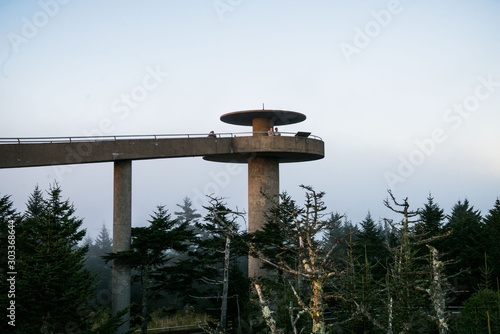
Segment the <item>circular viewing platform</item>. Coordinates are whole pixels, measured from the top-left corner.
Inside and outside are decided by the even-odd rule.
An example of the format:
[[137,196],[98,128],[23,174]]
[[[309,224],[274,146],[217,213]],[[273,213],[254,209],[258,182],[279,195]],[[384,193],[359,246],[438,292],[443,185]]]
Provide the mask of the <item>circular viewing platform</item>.
[[292,111],[280,110],[266,110],[249,110],[239,111],[227,113],[221,116],[220,119],[223,122],[236,125],[249,126],[255,126],[255,119],[264,119],[269,121],[269,126],[286,125],[298,123],[303,121],[307,118],[304,114]]
[[255,136],[233,137],[230,142],[225,142],[231,146],[222,149],[222,142],[218,143],[221,150],[221,154],[212,154],[203,156],[204,160],[217,162],[240,163],[247,163],[250,158],[255,157],[262,157],[277,158],[280,163],[285,163],[300,162],[318,160],[324,158],[324,142],[318,137],[312,138],[302,137],[298,135],[292,136],[280,135],[282,136]]

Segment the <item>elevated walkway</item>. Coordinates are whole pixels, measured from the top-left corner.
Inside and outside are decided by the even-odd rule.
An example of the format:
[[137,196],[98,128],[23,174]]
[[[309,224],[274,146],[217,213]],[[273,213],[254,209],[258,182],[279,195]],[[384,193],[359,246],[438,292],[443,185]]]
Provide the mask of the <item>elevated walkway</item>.
[[[278,132],[277,125],[288,125],[304,121],[306,116],[297,112],[281,110],[266,110],[247,110],[228,113],[221,116],[221,122],[237,125],[252,126],[252,132],[228,133],[218,134],[211,138],[205,134],[130,136],[28,138],[0,138],[0,169],[57,165],[113,162],[113,252],[129,251],[131,245],[132,161],[138,160],[203,156],[205,160],[217,162],[248,163],[248,231],[253,232],[261,228],[266,220],[265,214],[273,204],[270,199],[279,196],[279,164],[284,163],[316,160],[324,158],[324,143],[320,138],[304,132],[294,133],[282,132],[278,135],[268,136],[268,132]],[[114,263],[112,271],[112,314],[130,305],[130,282],[131,268],[125,264]],[[261,268],[258,259],[249,257],[249,277],[265,276],[265,270]],[[123,332],[129,328],[129,314],[124,316]]]
[[249,158],[271,156],[277,158],[280,163],[318,160],[324,157],[324,142],[317,136],[301,137],[293,133],[284,132],[279,136],[256,136],[251,132],[245,133],[230,133],[218,134],[215,138],[209,137],[205,134],[130,136],[74,137],[32,138],[0,138],[0,168],[11,168],[74,164],[109,162],[124,160],[136,160],[201,156],[207,161],[242,163],[247,163]]

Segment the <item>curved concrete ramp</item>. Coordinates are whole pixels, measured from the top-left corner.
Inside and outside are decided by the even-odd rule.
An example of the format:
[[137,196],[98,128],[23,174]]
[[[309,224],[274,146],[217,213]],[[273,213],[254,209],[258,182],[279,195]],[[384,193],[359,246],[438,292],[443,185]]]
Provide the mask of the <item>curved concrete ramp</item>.
[[294,162],[316,160],[324,157],[324,142],[318,139],[310,138],[282,136],[243,136],[241,137],[219,138],[167,138],[145,139],[93,140],[72,142],[42,143],[12,143],[0,145],[0,168],[8,168],[74,164],[106,162],[118,161],[201,156],[206,160],[220,162],[229,162],[246,163],[250,157],[261,156],[271,156],[279,159],[279,162]]

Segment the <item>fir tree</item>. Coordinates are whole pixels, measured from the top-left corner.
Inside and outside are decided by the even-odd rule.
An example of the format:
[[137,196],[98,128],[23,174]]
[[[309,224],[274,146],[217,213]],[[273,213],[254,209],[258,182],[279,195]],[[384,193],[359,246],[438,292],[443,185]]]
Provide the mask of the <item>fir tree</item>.
[[500,246],[499,248],[500,240],[500,201],[498,198],[495,203],[493,208],[489,210],[488,214],[484,218],[484,225],[486,237],[487,252],[490,260],[492,270],[491,275],[492,280],[495,282],[500,279]]
[[445,217],[444,210],[440,208],[438,204],[434,202],[434,199],[430,193],[427,198],[427,202],[424,206],[424,208],[420,210],[420,221],[417,225],[417,234],[423,234],[427,238],[438,236],[442,234],[442,224]]
[[192,202],[190,198],[186,197],[185,197],[182,204],[176,204],[182,211],[173,212],[177,217],[178,220],[182,222],[190,222],[193,224],[197,222],[200,217],[201,219],[201,214],[195,212],[198,210],[192,208]]
[[94,245],[101,253],[108,253],[112,251],[112,239],[109,232],[104,223],[103,223],[100,231],[98,236],[95,240]]
[[500,333],[500,292],[487,289],[482,289],[470,295],[472,296],[464,302],[464,309],[461,310],[458,320],[458,327],[461,333],[476,333],[480,334],[485,333]]
[[85,230],[79,230],[83,221],[75,216],[75,207],[67,200],[61,200],[61,188],[57,184],[49,188],[47,200],[43,200],[37,187],[31,197],[22,227],[19,232],[20,240],[19,277],[18,275],[19,295],[17,299],[19,304],[18,315],[21,320],[17,329],[21,332],[65,332],[70,328],[74,331],[85,328],[88,315],[86,304],[91,295],[93,277],[83,268],[87,247],[77,248],[78,243],[85,237]]
[[[192,231],[194,235],[195,235],[201,238],[205,238],[207,237],[202,230],[200,230],[197,226],[201,217],[201,214],[197,213],[197,209],[193,208],[191,198],[185,197],[182,204],[175,204],[182,210],[174,212],[177,218],[180,222],[188,224],[188,229]],[[184,256],[180,257],[179,261],[185,261],[188,259]]]
[[453,259],[456,263],[451,263],[448,267],[448,275],[457,274],[457,282],[460,287],[471,291],[477,287],[481,279],[480,267],[478,264],[483,262],[484,253],[486,252],[484,241],[487,240],[483,226],[480,212],[469,205],[469,201],[466,198],[463,202],[459,201],[454,206],[451,213],[448,217],[448,221],[444,228],[447,231],[451,232],[450,236],[443,240],[443,252],[448,259]]
[[28,199],[26,206],[27,206],[25,214],[27,218],[31,218],[35,219],[37,218],[43,213],[45,206],[43,195],[43,193],[38,186],[37,184],[33,192]]
[[488,257],[485,253],[484,258],[484,266],[482,266],[481,271],[483,279],[479,286],[478,291],[473,294],[463,303],[464,307],[461,311],[457,322],[457,326],[459,333],[496,333],[500,332],[500,289],[497,284],[495,292],[491,286],[491,271],[488,267]]
[[367,216],[360,224],[360,229],[356,234],[356,240],[354,243],[354,255],[367,261],[370,265],[374,266],[373,271],[373,275],[378,279],[382,278],[385,272],[383,266],[385,264],[385,260],[388,256],[388,252],[385,243],[384,244],[385,238],[383,232],[380,226],[378,226],[372,218],[370,212],[368,212]]
[[[103,300],[101,296],[105,290],[107,292],[111,291],[111,265],[106,263],[101,257],[112,252],[112,239],[104,223],[103,222],[101,229],[97,238],[93,241],[88,237],[92,241],[88,243],[88,247],[87,258],[85,266],[92,274],[96,276],[95,283],[97,287],[94,298],[99,299],[101,306],[108,306],[110,302],[110,298],[107,300]],[[86,244],[84,239],[84,245]]]
[[[207,237],[198,240],[198,246],[191,264],[198,263],[198,273],[199,281],[209,287],[208,292],[213,296],[220,296],[220,328],[223,333],[226,332],[228,320],[235,320],[239,317],[235,311],[239,309],[235,299],[229,301],[229,297],[239,294],[241,299],[246,299],[246,293],[241,291],[247,290],[248,284],[242,279],[242,273],[239,269],[239,259],[247,253],[247,249],[243,241],[244,236],[239,230],[238,221],[245,213],[229,209],[223,199],[210,197],[209,206],[204,207],[208,212],[203,221],[195,225]],[[234,284],[237,280],[244,286]],[[237,277],[229,277],[230,273]],[[217,297],[214,302],[219,300]]]
[[361,255],[355,255],[354,246],[356,243],[350,235],[347,245],[347,249],[346,266],[341,277],[341,285],[339,290],[342,291],[342,298],[336,302],[335,309],[340,310],[336,315],[343,331],[347,333],[377,333],[376,329],[370,320],[359,311],[360,307],[364,310],[373,310],[380,309],[381,305],[380,300],[384,299],[378,286],[379,282],[375,281],[372,274],[375,266],[370,264],[366,252]]
[[[259,252],[274,263],[283,262],[290,266],[294,267],[297,255],[294,249],[293,240],[290,236],[296,234],[296,230],[294,222],[294,215],[298,214],[301,209],[296,206],[295,203],[287,193],[283,192],[280,197],[280,204],[273,207],[267,215],[267,221],[261,229],[256,231],[251,235],[252,239],[252,244],[255,250]],[[263,267],[267,269],[269,274],[276,271],[280,276],[283,272],[275,269],[275,267],[263,262]]]
[[[427,244],[431,245],[441,250],[443,241],[442,237],[446,236],[446,234],[443,230],[443,221],[445,218],[444,210],[440,208],[438,204],[434,202],[434,199],[430,193],[429,195],[423,209],[420,209],[420,222],[417,223],[415,233],[421,238],[427,240]],[[422,244],[417,247],[420,256],[424,256],[429,254],[429,250],[423,242]]]
[[334,247],[333,255],[340,258],[344,257],[348,249],[349,242],[355,242],[357,239],[357,234],[359,231],[358,227],[352,224],[350,220],[346,217],[337,213],[331,213],[329,220],[329,225],[326,229],[323,239],[326,248],[330,247]]

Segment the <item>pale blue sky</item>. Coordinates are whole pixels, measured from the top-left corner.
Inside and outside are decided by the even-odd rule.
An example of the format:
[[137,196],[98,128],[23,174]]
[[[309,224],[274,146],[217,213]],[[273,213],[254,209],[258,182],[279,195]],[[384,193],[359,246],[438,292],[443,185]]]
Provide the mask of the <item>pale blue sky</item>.
[[[300,199],[299,184],[304,183],[326,192],[329,209],[342,212],[356,223],[365,217],[369,209],[375,219],[390,215],[381,203],[390,187],[399,198],[408,197],[414,208],[422,205],[430,191],[445,210],[464,197],[485,213],[500,194],[500,1],[304,1],[235,0],[113,1],[43,0],[39,1],[1,1],[0,8],[0,137],[105,135],[228,132],[249,130],[219,122],[219,116],[227,112],[262,107],[298,111],[307,115],[307,121],[280,129],[286,131],[308,130],[325,139],[326,158],[315,162],[281,165],[280,187]],[[137,161],[133,166],[133,224],[142,224],[157,204],[165,204],[173,212],[184,196],[194,197],[206,190],[217,190],[216,195],[228,197],[230,204],[246,209],[246,166],[235,167],[229,181],[216,178],[228,172],[227,166],[196,159]],[[58,168],[49,167],[0,171],[0,194],[10,194],[20,210],[37,182],[44,189],[56,178],[64,192],[75,204],[92,236],[103,222],[112,227],[112,163]],[[122,97],[136,95],[128,107]],[[453,107],[466,104],[461,113]]]

